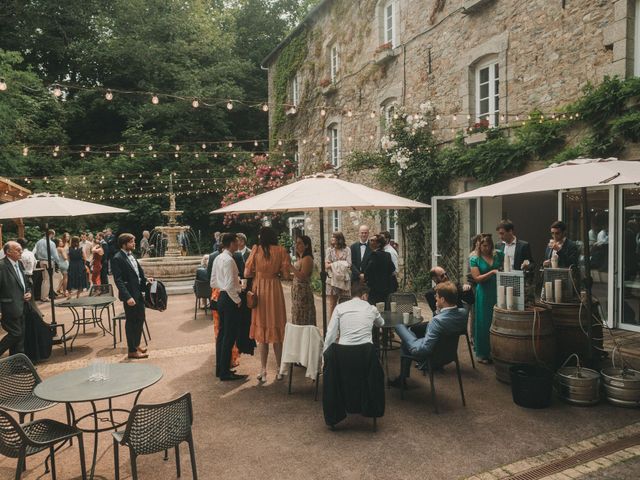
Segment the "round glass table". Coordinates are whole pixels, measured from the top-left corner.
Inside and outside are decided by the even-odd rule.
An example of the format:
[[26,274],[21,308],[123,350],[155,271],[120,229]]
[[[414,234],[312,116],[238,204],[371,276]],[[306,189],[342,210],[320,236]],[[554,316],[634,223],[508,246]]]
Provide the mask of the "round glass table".
[[[118,364],[104,364],[100,368],[107,379],[94,381],[89,378],[96,374],[96,365],[91,365],[87,367],[62,373],[46,379],[35,387],[34,394],[38,397],[52,402],[65,403],[71,420],[71,424],[85,432],[94,434],[94,447],[90,478],[93,479],[96,464],[99,433],[111,430],[116,430],[126,424],[126,419],[118,422],[114,418],[114,413],[124,413],[128,417],[130,410],[119,408],[113,408],[112,399],[135,393],[133,405],[136,405],[142,391],[158,382],[163,376],[162,370],[154,365],[146,364],[116,363]],[[73,403],[91,403],[91,412],[76,418],[73,407]],[[100,401],[108,401],[107,408],[99,409],[96,404]],[[85,419],[93,419],[88,425],[80,425]],[[100,427],[99,423],[105,423],[108,425]]]

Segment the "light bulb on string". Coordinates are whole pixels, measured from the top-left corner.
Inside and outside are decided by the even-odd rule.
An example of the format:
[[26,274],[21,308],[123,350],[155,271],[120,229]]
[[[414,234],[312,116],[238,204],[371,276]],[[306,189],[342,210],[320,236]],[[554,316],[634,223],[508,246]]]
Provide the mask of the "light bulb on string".
[[204,142],[201,146],[201,147],[203,150],[207,148],[207,146]]
[[175,158],[179,158],[179,153],[175,153],[174,156]]
[[7,85],[4,78],[0,78],[0,91],[6,91],[7,89]]
[[438,113],[435,118],[437,119],[435,120],[440,120],[441,118],[441,117]]
[[53,153],[53,157],[57,157],[58,156],[58,152],[54,151]]
[[157,95],[153,94],[152,96],[151,103],[155,105],[159,104],[159,97]]
[[278,145],[280,146],[284,145],[283,144],[282,140],[278,140]]
[[157,154],[155,153],[153,153],[152,157],[155,158],[157,158]]
[[196,152],[194,155],[195,158],[199,158],[199,153]]
[[107,92],[105,94],[105,98],[107,101],[111,101],[113,98],[113,94],[111,90],[107,90]]
[[353,112],[350,108],[347,113],[347,116],[351,118],[353,116]]
[[193,108],[198,108],[200,105],[199,101],[197,99],[193,99],[192,103],[191,104]]
[[53,91],[53,95],[56,97],[60,97],[62,96],[62,92],[61,88],[57,85],[55,85]]
[[80,155],[81,158],[84,158],[85,157],[85,153],[83,152],[81,152]]
[[25,146],[22,151],[23,156],[27,156],[29,152],[29,151],[28,147]]
[[320,113],[321,116],[325,116],[326,114],[327,113],[325,108],[323,108],[325,107],[321,108]]
[[257,141],[254,141],[254,146],[257,147],[259,146],[257,145],[259,145]]
[[54,151],[57,152],[59,152],[60,148],[58,145],[55,145],[54,147]]
[[370,118],[374,119],[376,116],[376,115],[375,111],[371,111],[370,116]]
[[231,142],[228,143],[228,148],[233,148],[233,143]]
[[119,146],[119,151],[122,152],[125,150],[125,147],[122,145]]
[[176,145],[175,148],[176,151],[179,151],[181,147],[179,146],[181,145]]
[[153,150],[153,145],[148,145],[148,150],[151,151]]
[[269,107],[266,103],[262,105],[262,108],[263,112],[267,112],[269,111]]
[[91,149],[90,146],[86,145],[88,146],[85,146],[85,150],[86,152],[90,152]]
[[108,152],[106,152],[105,155],[106,158],[109,158],[110,157],[110,153]]
[[226,103],[226,108],[231,111],[233,108],[233,104],[231,100],[228,100],[227,105]]

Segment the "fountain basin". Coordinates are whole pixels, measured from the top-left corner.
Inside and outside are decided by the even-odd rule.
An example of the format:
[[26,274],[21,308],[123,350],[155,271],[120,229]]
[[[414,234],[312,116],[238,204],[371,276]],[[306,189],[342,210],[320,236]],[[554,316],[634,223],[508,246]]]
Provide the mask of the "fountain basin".
[[180,294],[193,293],[193,286],[197,268],[201,265],[202,256],[183,256],[179,257],[154,257],[138,259],[146,276],[161,280],[165,285],[168,295]]

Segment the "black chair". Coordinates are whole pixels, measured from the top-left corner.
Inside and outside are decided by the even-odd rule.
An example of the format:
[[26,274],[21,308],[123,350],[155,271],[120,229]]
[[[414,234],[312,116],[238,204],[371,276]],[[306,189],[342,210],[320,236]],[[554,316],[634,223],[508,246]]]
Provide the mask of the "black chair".
[[338,297],[337,304],[340,304],[351,300],[353,298],[349,296],[342,296],[342,295]]
[[37,420],[26,424],[21,425],[7,412],[0,410],[0,454],[12,458],[18,458],[15,476],[16,480],[20,479],[26,463],[26,457],[36,454],[48,448],[50,451],[52,480],[56,480],[55,453],[55,445],[62,442],[78,437],[78,441],[82,479],[86,480],[86,472],[82,431],[76,428],[63,423],[48,419]]
[[411,363],[415,361],[419,363],[423,370],[428,368],[430,382],[432,402],[433,402],[435,413],[438,413],[438,410],[434,380],[434,369],[442,367],[452,362],[455,362],[462,401],[463,406],[466,406],[457,351],[460,334],[454,334],[440,337],[437,342],[431,354],[425,358],[405,354],[401,355],[401,375],[400,379],[401,387],[401,398],[404,399],[404,391],[406,387],[406,379],[410,371]]
[[192,434],[193,413],[190,392],[180,397],[165,403],[149,405],[138,404],[132,409],[124,431],[113,433],[114,445],[115,480],[119,480],[119,445],[129,447],[132,476],[133,480],[138,479],[136,458],[140,455],[145,455],[165,451],[165,460],[167,449],[175,448],[177,476],[181,477],[180,463],[179,444],[186,441],[189,446],[192,471],[192,479],[197,480],[197,474],[194,445]]
[[394,302],[397,304],[397,312],[402,313],[413,313],[413,307],[418,305],[417,297],[414,293],[404,292],[397,292],[395,293],[390,293],[388,301],[389,303]]
[[205,305],[204,310],[206,315],[209,308],[209,302],[211,299],[212,289],[209,283],[205,281],[199,280],[195,280],[194,286],[195,300],[195,305],[194,320],[196,319],[199,306],[199,302],[201,299],[205,299]]
[[463,335],[465,336],[469,354],[471,361],[473,369],[477,369],[476,368],[474,357],[472,350],[471,344],[467,329],[466,329],[459,335]]
[[10,411],[15,412],[19,415],[19,422],[23,423],[26,415],[30,413],[31,421],[35,412],[44,410],[58,404],[56,403],[43,400],[33,394],[34,389],[41,381],[31,361],[25,354],[20,353],[0,359],[0,408]]
[[[122,342],[122,322],[127,320],[124,312],[119,314],[112,317],[113,329],[113,348],[116,349],[116,343]],[[147,336],[150,341],[151,337],[148,325],[145,317],[143,325],[142,334],[146,347],[148,343]],[[116,341],[116,326],[119,336],[119,340]],[[146,333],[144,332],[146,328]]]

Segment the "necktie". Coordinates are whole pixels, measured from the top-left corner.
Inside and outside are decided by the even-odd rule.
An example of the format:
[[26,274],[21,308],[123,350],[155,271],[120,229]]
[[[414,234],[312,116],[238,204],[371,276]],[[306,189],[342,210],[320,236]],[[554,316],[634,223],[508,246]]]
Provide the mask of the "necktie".
[[22,287],[24,293],[25,291],[25,287],[23,278],[17,263],[16,264],[15,262],[14,267],[16,271],[17,277]]

